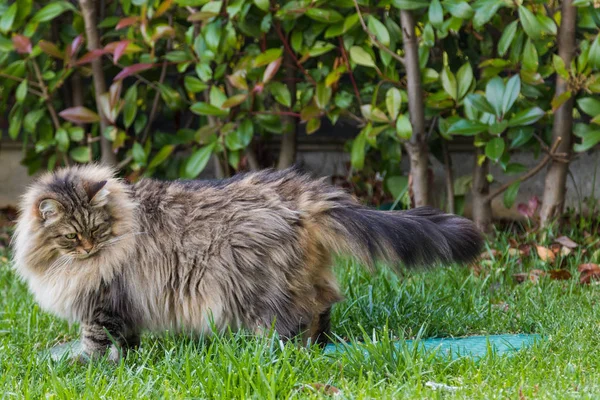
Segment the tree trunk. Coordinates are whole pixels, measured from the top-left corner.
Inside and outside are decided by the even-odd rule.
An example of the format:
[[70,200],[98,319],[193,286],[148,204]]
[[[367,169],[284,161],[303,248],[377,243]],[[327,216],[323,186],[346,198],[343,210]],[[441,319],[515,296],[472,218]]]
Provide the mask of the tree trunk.
[[[548,227],[562,212],[564,203],[566,187],[566,181],[569,164],[552,160],[546,176],[541,210],[540,214],[542,227]],[[558,51],[566,66],[570,65],[576,49],[575,33],[576,27],[577,8],[572,5],[572,0],[562,0],[562,16],[558,39]],[[561,140],[556,152],[570,155],[572,139],[572,116],[574,101],[574,95],[568,100],[562,104],[555,113],[552,137],[552,141]],[[556,96],[568,91],[568,82],[557,75],[556,86]]]
[[[97,58],[91,62],[97,109],[100,119],[100,127],[101,159],[102,163],[109,165],[116,165],[116,157],[112,150],[112,144],[104,137],[103,133],[109,124],[106,118],[103,114],[100,100],[100,96],[106,92],[106,84],[101,59]],[[97,28],[97,24],[95,4],[94,0],[79,0],[84,21],[87,43],[87,48],[89,51],[101,48]]]
[[454,181],[451,155],[449,154],[447,142],[445,139],[441,138],[441,143],[444,161],[445,175],[446,192],[447,198],[447,206],[446,211],[453,214],[456,213],[455,205],[454,190]]
[[418,52],[418,45],[416,37],[414,17],[410,11],[402,10],[400,16],[403,35],[403,43],[405,54],[405,62],[409,113],[413,131],[411,139],[404,144],[409,155],[410,163],[410,172],[412,179],[412,190],[416,207],[430,205],[429,190],[428,157],[429,153],[426,139],[424,115],[424,108]]
[[478,160],[479,156],[484,154],[482,148],[478,147],[475,153],[475,161],[472,186],[472,217],[477,227],[484,233],[492,233],[492,215],[491,201],[488,197],[490,189],[487,177],[489,170],[489,161],[487,157],[481,165],[478,164]]
[[[284,123],[291,125],[291,129],[282,136],[281,141],[281,146],[278,159],[277,169],[281,170],[290,167],[295,163],[296,157],[296,147],[298,120],[292,116],[285,116]],[[296,98],[296,78],[294,61],[288,52],[284,52],[284,63],[286,71],[285,75],[287,80],[287,86],[291,95],[291,104],[290,109],[293,109]]]

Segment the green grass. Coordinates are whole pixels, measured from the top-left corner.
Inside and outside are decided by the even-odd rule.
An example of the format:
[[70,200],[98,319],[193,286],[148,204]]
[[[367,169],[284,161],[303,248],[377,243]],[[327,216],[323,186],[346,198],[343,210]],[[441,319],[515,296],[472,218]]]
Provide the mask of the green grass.
[[[353,349],[332,356],[325,355],[318,349],[302,349],[290,344],[282,347],[274,338],[259,338],[233,334],[200,341],[184,337],[146,335],[140,348],[115,367],[103,360],[84,366],[40,358],[39,352],[56,344],[76,337],[77,328],[39,310],[22,283],[17,280],[5,261],[0,267],[0,392],[7,398],[199,398],[221,399],[236,398],[319,398],[328,395],[309,391],[304,385],[319,383],[333,385],[341,391],[339,398],[520,398],[599,398],[600,392],[600,286],[581,286],[577,279],[577,265],[588,260],[592,251],[583,256],[577,252],[566,259],[567,266],[575,277],[567,281],[541,280],[539,284],[515,284],[511,274],[536,268],[551,269],[534,255],[520,261],[508,255],[506,234],[493,245],[503,253],[487,265],[485,276],[476,277],[470,269],[457,267],[404,274],[400,277],[384,272],[371,276],[350,263],[340,262],[338,271],[347,299],[334,308],[332,325],[337,335],[358,340],[377,338],[376,343],[368,343],[369,357]],[[424,337],[508,333],[539,333],[545,340],[512,356],[490,354],[477,361],[466,357],[453,360],[440,354],[426,354],[392,346],[390,338],[412,338],[420,333]],[[429,381],[460,387],[456,392],[435,391],[425,385]]]

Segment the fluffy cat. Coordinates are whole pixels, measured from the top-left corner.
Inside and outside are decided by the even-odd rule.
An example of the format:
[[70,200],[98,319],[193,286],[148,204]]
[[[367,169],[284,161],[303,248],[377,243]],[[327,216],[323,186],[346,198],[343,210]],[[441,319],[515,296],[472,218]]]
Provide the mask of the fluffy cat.
[[379,260],[392,264],[421,265],[436,262],[468,262],[479,254],[483,239],[469,220],[428,208],[420,208],[404,212],[381,212],[363,207],[344,191],[291,170],[252,172],[221,181],[163,181],[144,179],[132,185],[116,178],[112,170],[102,166],[88,165],[64,169],[44,175],[30,187],[24,197],[14,239],[14,266],[44,309],[70,321],[81,323],[81,340],[87,355],[101,355],[110,349],[110,357],[117,360],[120,350],[138,343],[140,332],[170,330],[194,333],[210,333],[212,325],[221,331],[229,328],[263,332],[273,326],[281,337],[289,338],[302,334],[305,341],[320,342],[326,340],[331,306],[342,299],[332,269],[332,254],[337,253],[353,255],[369,267]]

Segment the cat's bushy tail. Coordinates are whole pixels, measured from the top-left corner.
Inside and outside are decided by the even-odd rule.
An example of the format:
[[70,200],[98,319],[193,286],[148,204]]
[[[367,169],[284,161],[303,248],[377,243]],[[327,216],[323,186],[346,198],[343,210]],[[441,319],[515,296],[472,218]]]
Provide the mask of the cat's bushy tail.
[[469,219],[445,213],[433,208],[423,207],[405,211],[380,211],[356,205],[349,205],[323,210],[317,218],[319,243],[336,252],[352,254],[371,267],[375,261],[383,261],[396,266],[399,262],[407,266],[430,265],[436,262],[448,263],[455,262],[470,262],[480,254],[483,243],[482,234]]

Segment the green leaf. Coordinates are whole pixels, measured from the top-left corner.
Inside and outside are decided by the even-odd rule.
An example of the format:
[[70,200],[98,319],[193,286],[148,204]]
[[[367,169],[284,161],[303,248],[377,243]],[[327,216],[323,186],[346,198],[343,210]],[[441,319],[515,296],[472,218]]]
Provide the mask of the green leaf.
[[208,88],[208,84],[207,84],[203,82],[199,79],[195,77],[188,75],[187,74],[184,78],[184,85],[187,91],[191,92],[192,93],[197,93],[202,91]]
[[543,29],[544,29],[542,25],[532,12],[524,6],[520,5],[519,8],[519,18],[525,32],[529,37],[535,40],[541,38]]
[[319,118],[312,118],[307,121],[306,127],[306,131],[307,135],[313,134],[314,133],[320,129],[321,123],[321,119]]
[[534,131],[533,127],[518,127],[509,131],[509,138],[512,138],[512,141],[509,148],[518,148],[528,143],[532,139]]
[[260,54],[254,59],[253,66],[256,68],[267,65],[282,56],[283,50],[280,48],[275,48],[273,49],[269,49],[264,52]]
[[423,8],[426,8],[429,4],[429,0],[392,0],[392,4],[397,8],[401,10],[415,10]]
[[18,85],[15,96],[18,103],[22,103],[25,99],[27,94],[28,85],[28,81],[25,79]]
[[514,205],[520,186],[520,181],[517,181],[510,185],[506,191],[505,191],[503,199],[504,205],[506,208],[510,208]]
[[470,94],[466,99],[469,104],[473,107],[479,111],[488,113],[494,115],[495,113],[493,108],[486,99],[485,97],[480,94]]
[[512,107],[514,103],[518,97],[521,89],[521,83],[519,75],[515,75],[509,79],[506,85],[503,96],[502,107],[502,115],[506,114]]
[[142,166],[144,166],[145,165],[147,160],[147,156],[142,145],[140,143],[136,142],[133,145],[132,150],[132,154],[134,161]]
[[68,128],[68,133],[70,137],[71,141],[75,141],[76,142],[80,141],[84,139],[85,132],[83,128],[77,126],[73,126]]
[[64,128],[58,128],[55,133],[55,137],[57,144],[58,149],[63,153],[68,151],[70,140],[69,141],[69,136],[67,132]]
[[597,35],[589,49],[588,54],[588,61],[591,66],[597,70],[600,66],[600,35]]
[[315,102],[317,106],[321,109],[326,109],[328,106],[331,99],[332,91],[331,87],[328,87],[322,82],[317,85],[315,98]]
[[91,161],[91,154],[90,149],[86,146],[80,146],[73,149],[69,152],[70,157],[74,160],[80,163],[86,163],[90,161]]
[[569,79],[569,75],[566,69],[566,67],[564,61],[559,55],[555,54],[553,54],[553,60],[552,58],[554,68],[556,72],[562,79],[567,80]]
[[221,116],[225,116],[229,114],[229,110],[223,110],[219,108],[204,102],[197,102],[190,107],[190,110],[194,113],[200,115]]
[[497,122],[490,125],[488,130],[490,134],[498,136],[502,134],[506,129],[508,127],[508,123],[505,119],[501,121]]
[[508,49],[512,43],[516,34],[518,25],[518,21],[515,20],[506,26],[502,34],[498,43],[498,55],[502,57],[505,55]]
[[227,99],[222,103],[220,107],[223,109],[229,109],[237,106],[241,104],[248,98],[248,94],[246,93],[241,93],[239,94],[233,95],[233,96]]
[[572,91],[566,91],[557,96],[555,95],[551,102],[552,110],[554,112],[556,112],[560,106],[570,99],[572,95]]
[[476,29],[478,29],[482,27],[491,20],[496,13],[497,13],[498,9],[507,5],[504,1],[500,0],[480,0],[474,3],[475,13],[473,20],[473,23]]
[[487,131],[489,126],[480,122],[463,119],[461,119],[451,125],[448,129],[448,134],[466,136],[473,136],[480,133]]
[[175,89],[170,86],[163,84],[157,83],[161,97],[170,110],[178,110],[184,107],[184,103],[182,98],[179,92]]
[[248,119],[243,119],[245,120],[241,121],[236,129],[227,134],[225,138],[225,143],[226,147],[230,150],[240,150],[244,149],[249,145],[252,140],[254,133],[254,127],[252,121]]
[[269,0],[253,0],[254,4],[260,9],[265,12],[269,12],[270,5]]
[[269,86],[270,91],[273,96],[277,102],[287,107],[291,107],[291,94],[288,87],[284,84],[280,82],[272,82]]
[[400,111],[401,106],[402,102],[402,98],[400,90],[394,87],[387,90],[386,97],[386,107],[391,120],[396,120]]
[[497,137],[492,139],[486,144],[485,149],[485,155],[490,159],[496,162],[498,161],[504,152],[505,146],[504,139]]
[[402,140],[409,140],[412,136],[413,131],[411,123],[409,119],[405,114],[401,114],[398,118],[396,122],[396,133],[398,137]]
[[353,168],[357,170],[361,170],[364,166],[365,155],[366,151],[365,146],[366,148],[366,142],[365,131],[364,128],[354,140],[352,145],[351,154],[351,164]]
[[470,5],[466,1],[462,0],[446,0],[442,2],[445,9],[452,15],[457,18],[465,19],[469,19],[473,16],[474,12]]
[[542,32],[551,35],[556,35],[557,33],[557,27],[554,21],[554,20],[547,16],[542,14],[537,14],[536,17],[542,28]]
[[132,85],[126,92],[124,98],[124,102],[123,115],[125,127],[128,128],[132,125],[135,120],[135,117],[137,113],[137,85]]
[[537,107],[532,107],[522,111],[514,115],[509,121],[509,127],[519,126],[530,125],[536,122],[544,116],[545,112],[541,108]]
[[505,173],[508,175],[513,175],[523,173],[528,171],[528,169],[525,165],[518,163],[511,163],[507,165],[505,169]]
[[305,13],[308,17],[318,22],[327,23],[331,24],[342,21],[344,18],[340,13],[332,9],[308,8]]
[[23,123],[23,127],[26,132],[33,133],[37,131],[38,126],[37,126],[42,117],[44,116],[46,111],[42,108],[43,109],[33,110],[29,112],[25,115]]
[[456,78],[447,66],[442,71],[440,77],[442,84],[442,86],[448,95],[450,95],[452,99],[457,100],[457,95],[458,95]]
[[584,152],[592,148],[597,145],[600,141],[600,130],[592,130],[587,132],[583,139],[582,143],[574,144],[573,148],[575,152]]
[[468,92],[473,82],[474,76],[473,78],[473,73],[471,65],[467,61],[458,71],[456,77],[457,82],[458,86],[458,100],[462,99]]
[[67,1],[53,1],[38,11],[33,17],[31,21],[34,23],[38,23],[52,20],[64,12],[68,10],[75,11],[75,7]]
[[432,0],[429,6],[428,15],[429,21],[436,29],[440,29],[443,23],[443,18],[444,12],[439,0]]
[[390,36],[388,31],[384,24],[380,22],[377,18],[371,15],[368,20],[368,27],[370,31],[374,33],[379,41],[386,47],[390,45]]
[[198,150],[193,153],[187,161],[184,168],[184,178],[191,179],[195,178],[203,171],[207,164],[216,145],[215,141],[211,144],[204,146]]
[[23,120],[23,110],[21,104],[15,104],[10,112],[9,135],[11,139],[16,140],[20,132]]
[[537,72],[539,63],[537,50],[530,39],[528,39],[525,44],[523,51],[522,60],[523,69],[528,71]]
[[375,63],[370,53],[369,53],[359,46],[352,46],[350,50],[350,57],[353,62],[359,65],[375,68]]
[[17,3],[15,2],[3,13],[0,19],[0,32],[5,33],[11,31],[15,18],[17,14]]
[[577,100],[578,107],[586,114],[592,117],[596,117],[596,116],[600,115],[600,100],[596,98],[590,97],[585,97]]
[[161,148],[161,149],[151,160],[148,166],[149,169],[153,169],[160,165],[161,164],[170,156],[173,151],[175,147],[174,145],[166,145]]
[[499,117],[502,115],[502,107],[505,89],[503,80],[499,77],[494,77],[496,78],[491,79],[486,86],[486,97],[487,101],[491,104],[495,111],[495,115]]

